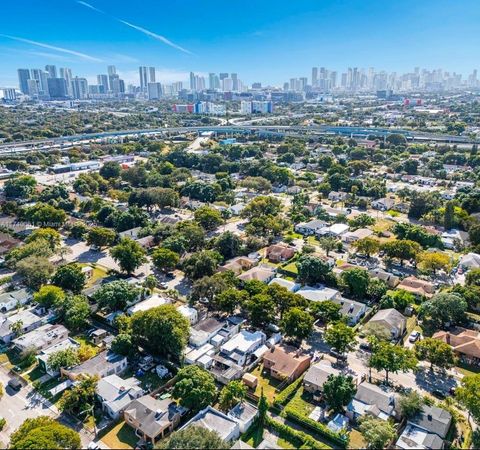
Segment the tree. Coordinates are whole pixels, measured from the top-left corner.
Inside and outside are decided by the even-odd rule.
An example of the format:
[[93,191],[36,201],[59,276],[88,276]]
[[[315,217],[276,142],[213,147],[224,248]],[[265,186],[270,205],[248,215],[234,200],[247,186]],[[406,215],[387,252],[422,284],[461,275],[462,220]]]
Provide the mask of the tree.
[[194,365],[189,365],[179,370],[176,377],[176,382],[173,388],[172,394],[175,399],[178,399],[181,405],[196,411],[202,409],[212,403],[216,396],[216,388],[214,379],[212,375],[201,367]]
[[32,242],[38,239],[44,239],[49,245],[52,251],[56,250],[60,247],[61,243],[61,237],[60,233],[56,230],[52,228],[40,228],[33,231],[28,237],[25,241],[27,243]]
[[117,162],[113,161],[108,161],[103,164],[104,165],[100,168],[99,173],[103,178],[107,179],[111,179],[118,178],[120,174],[121,168],[119,164]]
[[76,221],[70,228],[70,236],[75,239],[81,239],[87,234],[88,230],[88,229],[87,225],[83,222],[79,221]]
[[307,299],[298,294],[289,291],[287,288],[276,283],[273,283],[267,287],[265,293],[270,296],[276,305],[276,310],[281,320],[285,311],[289,309],[294,307],[298,307],[304,309],[308,306],[309,303]]
[[227,412],[240,402],[242,402],[246,396],[247,392],[247,387],[241,380],[235,380],[230,382],[225,386],[221,390],[219,398],[220,410]]
[[36,226],[52,228],[56,229],[62,227],[66,220],[66,213],[61,209],[56,208],[49,204],[39,202],[34,205],[28,208],[23,211],[24,217]]
[[377,253],[380,248],[380,243],[378,239],[370,237],[366,237],[361,239],[360,239],[353,243],[353,245],[359,253],[364,253],[368,258],[372,254]]
[[330,374],[323,386],[323,395],[328,405],[336,412],[341,412],[344,407],[350,403],[354,396],[356,391],[356,386],[351,376],[346,376],[339,374],[338,375]]
[[147,261],[145,250],[141,246],[139,243],[129,238],[123,238],[118,245],[115,246],[110,249],[110,254],[114,260],[118,263],[122,271],[127,274],[131,274],[138,268]]
[[424,403],[424,399],[419,393],[415,391],[411,391],[410,393],[401,396],[399,403],[400,408],[402,415],[408,419],[414,418],[418,414],[422,412]]
[[388,257],[393,258],[400,260],[400,264],[403,265],[404,260],[409,260],[416,259],[416,257],[420,252],[421,249],[419,244],[416,242],[408,240],[395,240],[393,241],[389,241],[382,245],[382,249],[386,252],[385,253]]
[[98,379],[96,376],[85,376],[80,379],[80,381],[68,390],[64,392],[59,402],[59,408],[63,411],[68,412],[83,417],[93,415],[93,409],[95,402],[96,390]]
[[335,322],[340,320],[342,316],[341,311],[341,305],[335,303],[329,300],[319,302],[312,302],[310,307],[315,318],[326,324],[331,322]]
[[127,356],[132,355],[135,351],[135,347],[133,343],[131,333],[119,333],[112,342],[111,348],[113,352],[120,355]]
[[12,178],[6,181],[4,187],[4,193],[7,198],[14,198],[25,199],[32,195],[35,189],[36,181],[34,177],[29,175],[24,175],[14,178]]
[[297,307],[292,308],[287,310],[280,322],[280,328],[286,337],[293,338],[301,342],[309,337],[313,331],[314,318],[309,313]]
[[21,334],[22,334],[23,328],[23,321],[19,319],[14,322],[10,324],[9,328],[11,332],[18,336]]
[[63,289],[63,290],[72,292],[76,294],[80,293],[84,289],[86,282],[86,277],[82,270],[81,266],[75,263],[71,263],[60,267],[57,271],[53,276],[51,281],[53,285],[57,286]]
[[258,196],[248,203],[241,213],[242,217],[248,218],[250,219],[254,217],[265,216],[275,216],[281,212],[282,206],[282,202],[278,199],[274,197],[270,196]]
[[468,307],[467,302],[460,295],[453,293],[441,292],[428,299],[421,304],[419,310],[419,317],[423,320],[425,324],[433,330],[441,329],[448,325],[454,325],[462,322],[465,318],[465,314]]
[[224,312],[229,314],[233,314],[237,308],[244,304],[249,298],[248,293],[244,291],[233,288],[230,288],[219,293],[216,297],[214,303],[217,309]]
[[460,387],[457,387],[455,394],[456,398],[461,405],[465,407],[470,415],[472,415],[475,421],[478,422],[480,421],[480,374],[474,374],[463,377],[460,383]]
[[206,230],[214,230],[223,223],[223,219],[221,213],[216,209],[206,205],[197,209],[194,214],[195,221],[196,221]]
[[360,432],[367,443],[369,448],[376,449],[381,449],[386,447],[396,436],[395,426],[388,421],[376,418],[369,415],[364,415],[360,421]]
[[370,277],[367,271],[361,268],[351,268],[346,270],[341,273],[341,281],[343,286],[348,294],[353,297],[359,299],[363,299],[366,295],[369,284]]
[[190,325],[189,321],[180,313],[176,309],[173,305],[168,304],[135,313],[131,318],[130,322],[133,342],[147,346],[150,351],[156,354],[165,355],[171,355],[176,358],[180,357],[188,341]]
[[166,272],[174,269],[178,264],[180,259],[179,254],[169,249],[160,247],[154,250],[152,254],[152,259],[156,268],[161,271]]
[[18,262],[16,266],[18,274],[22,276],[26,285],[33,289],[37,289],[42,285],[48,282],[55,269],[52,263],[47,258],[39,256],[34,256],[32,255]]
[[384,370],[386,374],[386,380],[388,383],[388,377],[390,372],[397,373],[400,371],[405,372],[409,370],[413,370],[417,365],[417,361],[412,351],[385,341],[377,341],[372,346],[372,352],[368,363],[369,367],[376,369],[378,371]]
[[422,270],[426,272],[431,272],[435,277],[437,270],[443,270],[447,271],[450,266],[450,258],[447,253],[439,252],[422,252],[419,257],[419,266]]
[[11,435],[9,448],[16,450],[33,450],[41,448],[67,449],[72,450],[81,448],[81,442],[79,434],[73,430],[61,424],[53,418],[45,416],[26,419],[18,429]]
[[465,284],[468,286],[479,286],[480,288],[480,269],[476,268],[468,271],[465,277]]
[[242,249],[242,242],[241,238],[230,231],[226,231],[217,237],[214,242],[214,249],[220,253],[226,261],[227,260],[237,256],[241,253]]
[[331,273],[330,267],[323,261],[319,258],[311,255],[305,255],[300,257],[296,263],[296,265],[298,272],[298,276],[300,281],[306,284],[314,284],[325,281],[329,273]]
[[267,417],[269,406],[267,398],[265,395],[262,386],[261,391],[261,393],[259,398],[257,406],[258,410],[258,418],[257,418],[259,426],[261,429],[263,427],[266,421]]
[[115,231],[109,229],[104,227],[92,227],[88,233],[87,237],[87,241],[88,245],[94,246],[100,248],[109,246],[113,244],[116,238],[116,234]]
[[209,250],[205,250],[194,253],[183,262],[183,269],[187,277],[193,280],[206,276],[210,276],[214,274],[219,264],[222,260],[221,256],[218,252]]
[[437,339],[430,338],[426,338],[415,343],[415,351],[416,357],[420,360],[425,360],[431,363],[431,369],[432,371],[434,366],[444,369],[452,367],[455,363],[455,357],[453,352],[451,346],[444,342]]
[[354,329],[350,327],[343,322],[341,320],[330,325],[325,332],[324,337],[325,342],[332,348],[334,348],[338,353],[343,354],[347,351],[353,348],[356,341],[355,337],[355,333]]
[[159,444],[157,448],[162,449],[200,449],[213,450],[225,448],[228,448],[228,444],[224,442],[216,431],[210,430],[203,427],[195,426],[189,426],[188,428],[179,430],[173,433],[164,441]]
[[79,331],[84,329],[87,327],[89,318],[91,313],[88,301],[84,295],[76,295],[67,297],[62,306],[64,321],[65,325],[72,331]]
[[60,370],[60,368],[66,368],[74,366],[80,363],[80,359],[78,353],[76,349],[70,347],[63,350],[60,350],[50,354],[47,360],[47,363],[50,369],[56,372]]
[[327,258],[329,255],[330,251],[334,250],[337,246],[337,239],[331,236],[326,236],[319,239],[319,246],[326,252]]
[[444,228],[445,230],[449,230],[454,227],[455,216],[454,207],[455,205],[453,201],[449,201],[445,204],[444,221]]
[[250,321],[253,326],[258,327],[263,327],[270,323],[274,321],[275,317],[275,305],[274,301],[271,297],[266,294],[257,294],[250,298],[245,304],[245,308],[248,312]]
[[370,278],[369,280],[368,287],[366,293],[367,298],[375,302],[380,301],[383,296],[387,293],[388,289],[387,283],[380,279],[376,278]]
[[140,294],[140,290],[134,286],[123,280],[117,280],[104,284],[93,294],[93,300],[98,303],[100,308],[106,308],[111,311],[115,311],[124,310],[127,305],[135,302]]
[[398,289],[393,291],[391,290],[387,291],[385,295],[381,298],[380,303],[381,309],[395,308],[399,311],[404,311],[407,306],[415,303],[415,296],[411,293],[402,289]]

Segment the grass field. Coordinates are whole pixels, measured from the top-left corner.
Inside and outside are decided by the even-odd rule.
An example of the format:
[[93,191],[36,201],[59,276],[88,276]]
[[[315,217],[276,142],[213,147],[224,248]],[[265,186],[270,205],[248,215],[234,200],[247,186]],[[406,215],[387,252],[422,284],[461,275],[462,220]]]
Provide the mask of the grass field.
[[266,371],[262,373],[263,365],[258,365],[252,373],[252,375],[256,376],[258,380],[258,384],[255,391],[255,395],[260,396],[262,388],[265,396],[271,404],[276,394],[276,388],[281,382],[271,377]]
[[139,438],[135,434],[134,430],[123,421],[114,426],[113,428],[110,427],[100,433],[101,437],[100,438],[102,442],[112,449],[128,449],[135,448],[136,444],[139,440]]

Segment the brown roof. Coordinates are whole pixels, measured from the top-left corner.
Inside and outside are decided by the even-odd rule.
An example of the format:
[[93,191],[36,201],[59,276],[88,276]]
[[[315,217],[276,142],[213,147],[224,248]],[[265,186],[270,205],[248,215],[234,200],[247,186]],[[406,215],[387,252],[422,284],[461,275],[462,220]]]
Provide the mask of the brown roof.
[[264,361],[269,361],[273,363],[273,368],[287,377],[291,377],[300,364],[307,360],[309,361],[312,359],[307,355],[297,354],[299,349],[289,346],[283,346],[277,345],[264,354]]
[[455,332],[451,332],[441,331],[436,333],[431,337],[442,341],[452,346],[452,349],[456,352],[463,354],[469,357],[480,358],[480,335],[477,331],[471,330],[459,329]]
[[410,276],[401,281],[397,288],[402,289],[415,294],[428,296],[432,295],[435,289],[433,284],[427,281],[422,280],[417,278],[413,276]]

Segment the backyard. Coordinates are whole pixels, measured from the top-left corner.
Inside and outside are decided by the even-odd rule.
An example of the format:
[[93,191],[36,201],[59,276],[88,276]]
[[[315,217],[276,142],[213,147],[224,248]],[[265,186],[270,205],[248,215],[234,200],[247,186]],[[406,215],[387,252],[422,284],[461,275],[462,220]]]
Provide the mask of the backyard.
[[100,432],[100,440],[111,449],[128,449],[135,448],[136,444],[139,440],[139,439],[135,434],[134,430],[123,421],[113,426],[108,427]]
[[256,367],[254,371],[250,373],[258,378],[258,384],[254,394],[260,397],[262,389],[264,394],[269,402],[272,403],[274,398],[277,393],[276,389],[281,383],[281,381],[274,379],[270,375],[267,371],[263,371],[263,364]]

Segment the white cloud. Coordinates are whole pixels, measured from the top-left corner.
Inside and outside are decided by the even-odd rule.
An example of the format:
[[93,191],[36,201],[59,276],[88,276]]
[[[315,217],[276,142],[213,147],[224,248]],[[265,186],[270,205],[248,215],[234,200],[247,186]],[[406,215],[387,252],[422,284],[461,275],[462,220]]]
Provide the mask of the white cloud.
[[27,39],[22,38],[8,35],[0,34],[0,36],[5,37],[9,39],[33,45],[39,47],[75,56],[81,59],[93,62],[104,62],[100,59],[83,53],[68,49],[51,45],[44,43]]

